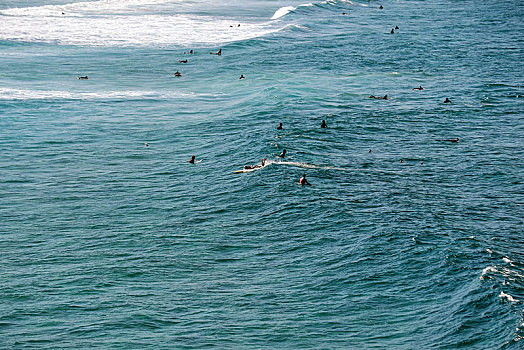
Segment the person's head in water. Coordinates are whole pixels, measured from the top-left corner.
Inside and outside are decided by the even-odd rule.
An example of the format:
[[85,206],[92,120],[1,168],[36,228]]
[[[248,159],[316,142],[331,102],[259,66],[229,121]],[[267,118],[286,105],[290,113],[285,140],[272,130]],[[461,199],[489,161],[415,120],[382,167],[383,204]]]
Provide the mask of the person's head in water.
[[286,148],[285,150],[284,148],[283,150],[279,156],[280,158],[284,158],[287,152]]
[[396,25],[394,29],[398,30],[400,28],[397,26]]
[[327,128],[327,125],[324,119],[323,121],[322,119],[321,128]]
[[444,102],[445,103],[450,103],[452,102],[448,99],[450,98],[446,98]]
[[300,185],[310,185],[310,184],[306,179],[306,175],[304,172],[303,174],[299,181]]
[[278,128],[277,126],[277,130],[282,130],[283,128],[283,124],[284,123],[280,122]]
[[381,5],[380,4],[379,9],[383,9],[383,6]]
[[195,155],[192,155],[189,161],[190,164],[194,164],[195,162]]
[[242,73],[239,79],[245,79],[245,77]]

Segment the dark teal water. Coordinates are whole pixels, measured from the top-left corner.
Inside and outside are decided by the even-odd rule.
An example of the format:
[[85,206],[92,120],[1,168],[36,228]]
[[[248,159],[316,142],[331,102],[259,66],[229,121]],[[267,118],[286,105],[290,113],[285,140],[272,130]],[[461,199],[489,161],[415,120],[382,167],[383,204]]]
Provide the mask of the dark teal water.
[[[522,349],[524,334],[524,184],[524,117],[523,31],[524,3],[517,1],[452,0],[359,2],[331,1],[301,7],[298,1],[98,1],[74,4],[67,1],[4,1],[0,1],[0,348],[95,348],[404,349]],[[270,164],[256,172],[233,174],[247,164],[255,164],[266,156]],[[301,187],[297,182],[304,172],[313,186]],[[388,95],[388,100],[369,99],[369,95]],[[200,162],[191,166],[187,161],[193,153]],[[289,152],[283,161],[277,157],[284,148]],[[460,138],[456,144],[434,140]],[[208,55],[222,47],[222,56]],[[318,127],[324,118],[329,128]],[[195,55],[182,54],[192,48]]]

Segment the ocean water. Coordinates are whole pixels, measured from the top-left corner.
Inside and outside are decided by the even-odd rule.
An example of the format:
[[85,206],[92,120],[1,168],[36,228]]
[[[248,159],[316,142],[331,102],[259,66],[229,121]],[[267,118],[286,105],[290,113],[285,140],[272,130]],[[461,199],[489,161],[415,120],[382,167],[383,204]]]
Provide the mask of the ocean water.
[[[524,2],[516,0],[349,1],[239,0],[121,0],[79,1],[0,0],[0,348],[87,348],[396,349],[524,349],[524,69]],[[256,164],[267,157],[269,165],[249,173],[233,173],[247,164]],[[298,185],[303,172],[313,186]],[[370,95],[388,95],[388,100],[369,99]],[[196,155],[197,164],[188,164],[189,156]],[[222,56],[209,55],[221,48]],[[286,148],[286,159],[277,157]],[[458,142],[435,141],[458,138]]]

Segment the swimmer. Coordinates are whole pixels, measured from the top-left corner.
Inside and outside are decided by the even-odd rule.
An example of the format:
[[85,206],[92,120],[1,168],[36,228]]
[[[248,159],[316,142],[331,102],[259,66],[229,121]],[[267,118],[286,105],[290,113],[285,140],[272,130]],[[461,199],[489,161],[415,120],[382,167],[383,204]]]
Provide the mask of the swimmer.
[[372,151],[373,150],[369,149],[368,153],[372,153]]
[[221,56],[221,49],[218,49],[220,50],[215,53],[211,52],[210,53],[210,54],[214,54],[220,56]]
[[194,164],[195,162],[195,155],[192,155],[189,161],[190,164]]
[[277,125],[277,130],[282,130],[283,129],[283,125],[282,121],[279,125],[278,127]]
[[237,27],[240,27],[240,25],[239,23]]
[[450,98],[446,98],[444,102],[445,103],[453,103],[448,99]]
[[435,139],[435,141],[439,141],[454,142],[458,142],[459,140],[459,138],[454,138],[456,139]]
[[380,4],[379,9],[383,9],[383,6],[381,5]]
[[392,30],[391,28],[390,34],[394,34],[395,33],[393,28]]
[[327,126],[325,120],[322,120],[321,127],[322,128],[327,128]]
[[285,149],[284,148],[282,152],[279,156],[280,158],[284,158],[286,153],[287,153],[287,150]]
[[177,71],[174,73],[175,77],[181,77],[182,76],[180,72],[178,71]]
[[398,30],[400,28],[397,26],[396,25],[394,29]]
[[424,90],[422,86],[417,87],[419,88],[412,88],[412,90]]
[[193,54],[193,50],[188,51],[190,52],[184,52],[184,54]]
[[347,13],[346,12],[342,12],[342,15],[346,15]]
[[306,174],[304,173],[300,179],[299,181],[300,185],[311,185],[306,179]]
[[423,165],[425,163],[422,161],[420,161],[420,165]]
[[145,143],[145,147],[149,147],[149,144],[147,143]]
[[400,163],[403,163],[404,162],[403,159],[400,159]]
[[184,60],[178,60],[179,63],[188,63],[188,60],[186,59]]
[[81,76],[77,77],[77,79],[82,80],[88,80],[88,76],[87,75],[85,76]]
[[242,73],[239,79],[239,80],[244,79],[245,79],[245,77]]

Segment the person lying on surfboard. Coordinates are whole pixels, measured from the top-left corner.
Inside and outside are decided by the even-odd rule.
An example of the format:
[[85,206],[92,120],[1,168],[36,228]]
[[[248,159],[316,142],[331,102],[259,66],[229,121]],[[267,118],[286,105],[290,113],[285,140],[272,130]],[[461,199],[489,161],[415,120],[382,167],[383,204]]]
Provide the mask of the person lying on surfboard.
[[253,165],[245,165],[243,169],[246,170],[251,170],[261,168],[265,166],[266,157],[261,160],[261,164]]

